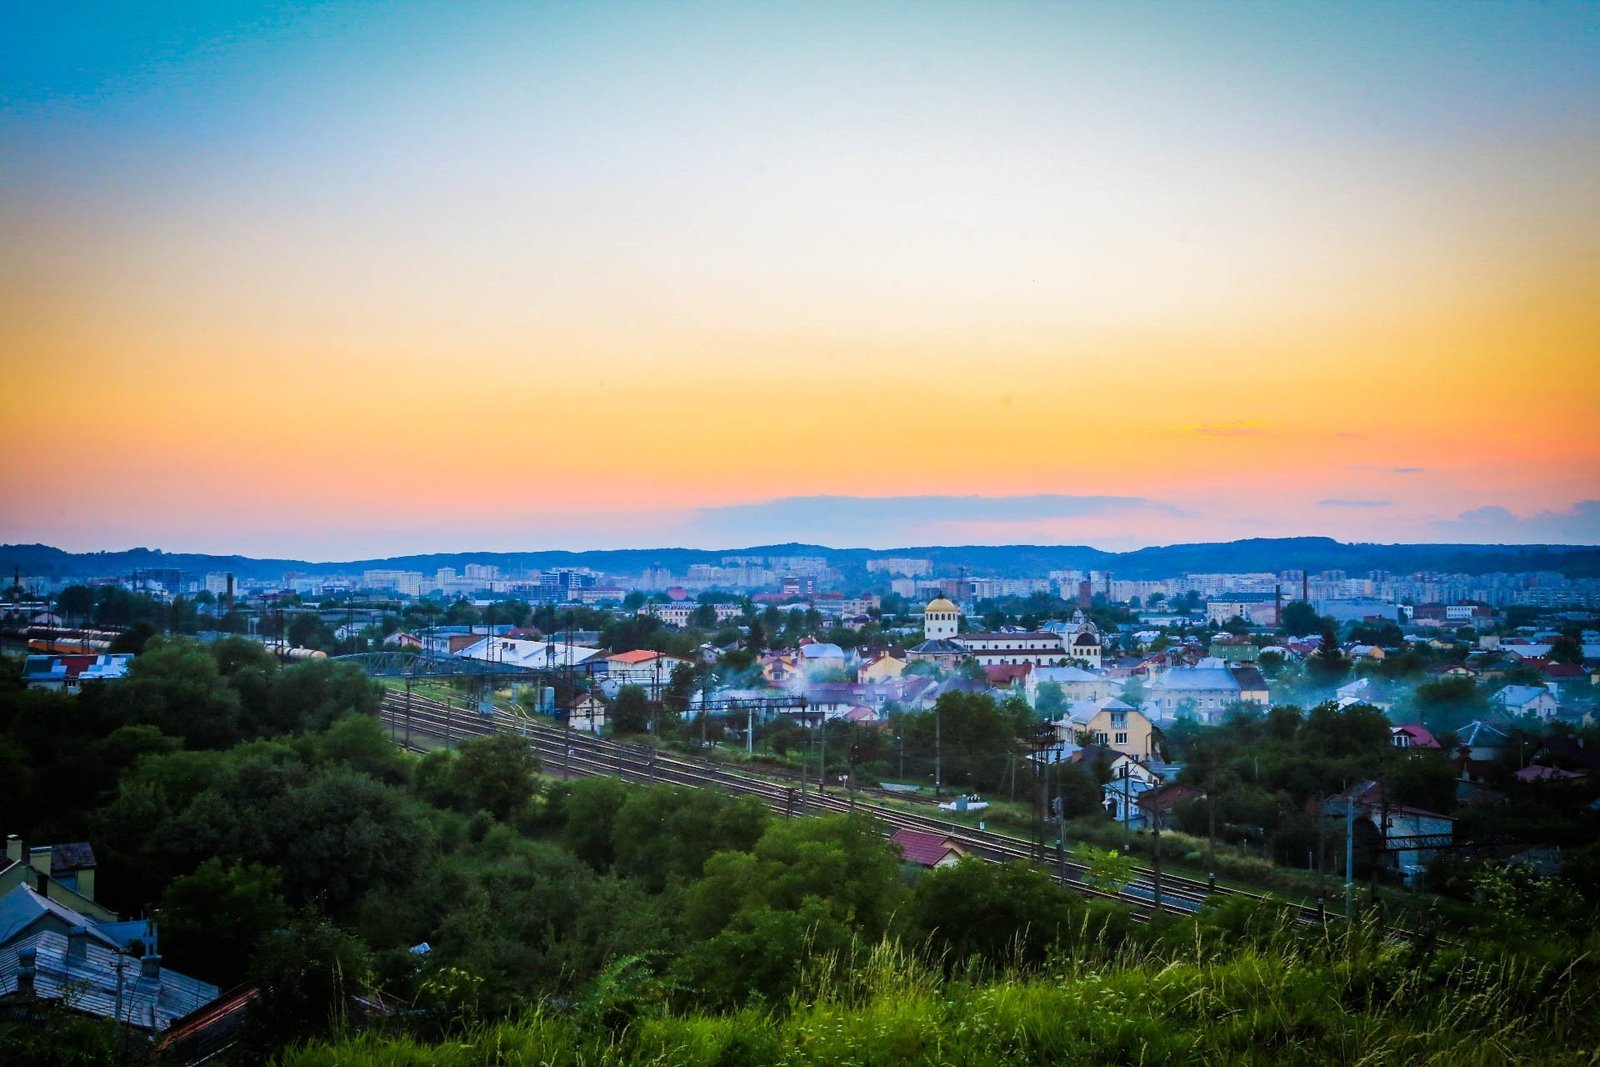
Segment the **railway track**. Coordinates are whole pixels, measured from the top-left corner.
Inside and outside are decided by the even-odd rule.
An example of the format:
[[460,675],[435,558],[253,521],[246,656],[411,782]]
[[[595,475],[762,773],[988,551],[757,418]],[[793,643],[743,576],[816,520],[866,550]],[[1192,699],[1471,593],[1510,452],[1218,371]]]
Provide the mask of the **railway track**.
[[[1136,877],[1120,894],[1107,892],[1087,882],[1080,864],[1041,859],[1034,843],[878,804],[849,793],[783,785],[678,754],[577,733],[499,711],[491,718],[413,693],[408,720],[405,697],[386,695],[381,712],[392,731],[450,741],[506,733],[523,737],[539,755],[546,771],[574,776],[608,775],[643,784],[677,784],[754,796],[776,813],[787,816],[855,812],[869,815],[883,824],[888,833],[904,828],[946,835],[980,858],[998,861],[1020,860],[1043,865],[1057,881],[1089,897],[1123,902],[1146,916],[1155,910],[1154,871],[1135,871]],[[1163,911],[1194,913],[1214,894],[1204,882],[1162,874],[1160,898]]]
[[[1139,865],[1133,866],[1134,880],[1115,894],[1088,883],[1083,866],[1040,856],[1035,842],[882,805],[851,794],[825,791],[813,783],[803,789],[735,771],[707,760],[572,731],[501,711],[489,717],[412,693],[408,709],[406,697],[389,692],[381,702],[380,717],[391,726],[394,737],[416,752],[411,734],[449,741],[506,733],[522,737],[540,757],[545,772],[574,776],[606,775],[641,784],[676,784],[755,796],[774,812],[786,816],[855,812],[875,817],[888,833],[903,828],[939,833],[955,840],[975,856],[993,861],[1025,861],[1044,867],[1056,881],[1090,898],[1119,902],[1129,907],[1137,920],[1146,920],[1157,911],[1154,869]],[[1315,907],[1162,872],[1159,910],[1177,914],[1194,914],[1210,899],[1246,899],[1277,908],[1298,923],[1321,926],[1328,916]],[[1415,941],[1425,936],[1391,924],[1392,933]],[[1428,934],[1440,944],[1453,944],[1449,938]]]

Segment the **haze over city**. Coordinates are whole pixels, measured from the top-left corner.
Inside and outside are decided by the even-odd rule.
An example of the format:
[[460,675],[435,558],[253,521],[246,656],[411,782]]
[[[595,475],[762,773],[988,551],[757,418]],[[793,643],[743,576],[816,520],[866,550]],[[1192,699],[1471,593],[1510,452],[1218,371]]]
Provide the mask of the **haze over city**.
[[1592,4],[988,5],[80,4],[8,5],[0,38],[0,345],[12,400],[0,540],[337,559],[413,551],[735,545],[798,539],[840,545],[1078,543],[1119,550],[1154,543],[1311,534],[1375,541],[1593,543],[1600,539],[1600,183],[1600,35]]

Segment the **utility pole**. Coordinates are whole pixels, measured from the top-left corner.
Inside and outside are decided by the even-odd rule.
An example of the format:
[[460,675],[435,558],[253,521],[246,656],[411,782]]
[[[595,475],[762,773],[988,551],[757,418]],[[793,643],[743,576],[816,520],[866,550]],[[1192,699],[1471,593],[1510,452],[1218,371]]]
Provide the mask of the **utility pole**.
[[411,743],[412,707],[412,693],[413,679],[409,674],[405,680],[406,693],[405,712],[405,746],[409,752]]
[[819,771],[818,792],[820,796],[826,796],[827,769],[826,764],[826,711],[821,714],[817,728],[819,736]]
[[942,748],[941,721],[937,701],[934,706],[936,734],[935,743],[935,767],[934,772],[935,798],[940,795],[942,784]]
[[1159,912],[1162,906],[1161,849],[1160,826],[1160,810],[1152,810],[1150,814],[1153,828],[1154,840],[1154,862],[1153,866],[1154,878],[1154,908]]
[[1060,793],[1059,778],[1059,766],[1057,766],[1057,793],[1053,801],[1057,818],[1058,839],[1057,844],[1057,857],[1058,879],[1064,883],[1066,879],[1065,872],[1065,841],[1064,818],[1064,796]]
[[1126,765],[1122,768],[1123,790],[1123,802],[1122,809],[1124,829],[1124,854],[1130,853],[1131,845],[1131,837],[1130,820],[1131,816],[1128,767]]
[[1347,804],[1346,821],[1345,894],[1345,916],[1348,923],[1353,918],[1353,799],[1347,791],[1346,800]]

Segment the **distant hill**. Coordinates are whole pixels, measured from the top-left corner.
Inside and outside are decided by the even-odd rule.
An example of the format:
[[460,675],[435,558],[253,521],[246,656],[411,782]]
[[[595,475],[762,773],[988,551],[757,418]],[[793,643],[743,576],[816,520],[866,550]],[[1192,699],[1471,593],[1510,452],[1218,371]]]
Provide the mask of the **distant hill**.
[[119,576],[141,569],[172,568],[190,572],[229,571],[242,578],[276,579],[289,570],[309,574],[356,573],[368,569],[402,569],[430,574],[442,566],[462,570],[469,563],[495,564],[508,571],[566,566],[587,567],[611,574],[638,574],[654,563],[682,575],[692,563],[717,563],[725,556],[824,556],[849,575],[864,574],[867,560],[887,556],[927,558],[946,571],[964,567],[970,576],[1033,577],[1055,569],[1101,570],[1127,580],[1172,577],[1185,573],[1344,570],[1357,577],[1375,569],[1403,573],[1430,571],[1477,574],[1506,571],[1555,571],[1571,577],[1600,577],[1600,547],[1560,545],[1350,544],[1319,536],[1163,546],[1115,554],[1086,546],[921,546],[875,550],[794,543],[711,550],[669,548],[593,551],[484,552],[438,553],[331,562],[166,552],[147,548],[75,554],[42,544],[0,546],[0,574],[19,567],[25,576],[82,577]]

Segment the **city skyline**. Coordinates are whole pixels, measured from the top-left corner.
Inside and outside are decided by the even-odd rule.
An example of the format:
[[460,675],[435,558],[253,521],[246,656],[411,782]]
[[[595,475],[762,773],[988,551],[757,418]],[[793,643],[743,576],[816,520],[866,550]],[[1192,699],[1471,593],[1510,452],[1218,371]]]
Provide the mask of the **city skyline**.
[[727,545],[790,541],[859,545],[1066,543],[1106,549],[1305,534],[1375,542],[1600,543],[1600,185],[1600,24],[1591,5],[986,5],[725,7],[170,4],[152,11],[63,4],[0,15],[0,343],[14,404],[0,541],[337,559],[436,551]]

